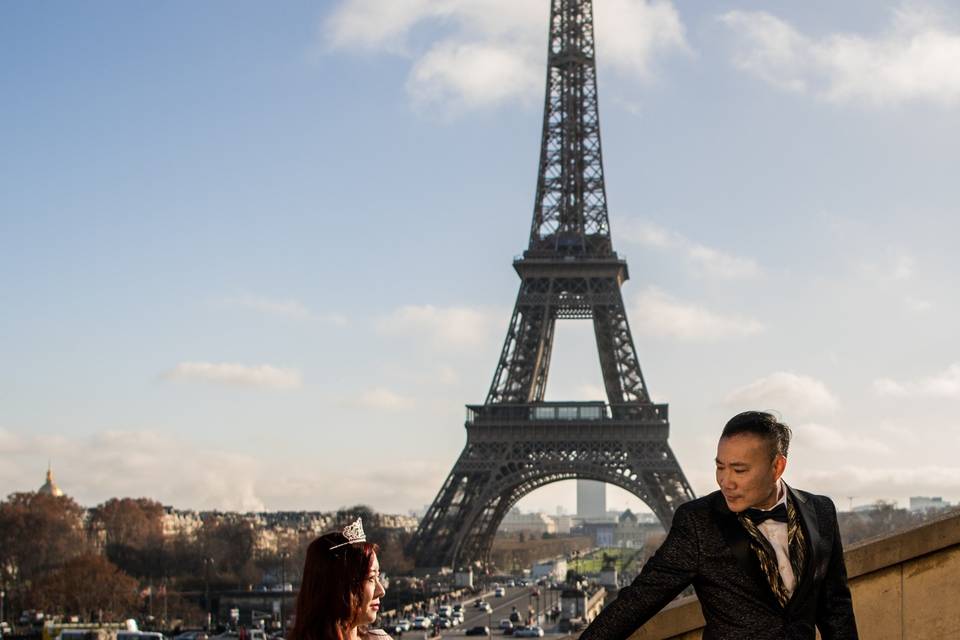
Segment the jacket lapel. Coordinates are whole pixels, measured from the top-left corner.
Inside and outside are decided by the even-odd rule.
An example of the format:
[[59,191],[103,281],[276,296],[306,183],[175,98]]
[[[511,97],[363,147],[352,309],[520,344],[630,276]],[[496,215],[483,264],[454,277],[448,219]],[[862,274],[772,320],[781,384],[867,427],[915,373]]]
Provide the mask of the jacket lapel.
[[788,605],[791,606],[795,603],[803,602],[805,596],[819,579],[820,566],[823,555],[821,548],[822,538],[820,534],[819,520],[814,506],[806,495],[787,486],[791,498],[799,511],[806,538],[808,553],[805,565],[802,569],[802,574]]
[[731,512],[721,494],[718,490],[713,497],[711,513],[715,523],[742,570],[758,587],[768,605],[779,610],[783,610],[772,590],[755,554],[750,546],[750,540],[749,536],[740,523],[735,513]]

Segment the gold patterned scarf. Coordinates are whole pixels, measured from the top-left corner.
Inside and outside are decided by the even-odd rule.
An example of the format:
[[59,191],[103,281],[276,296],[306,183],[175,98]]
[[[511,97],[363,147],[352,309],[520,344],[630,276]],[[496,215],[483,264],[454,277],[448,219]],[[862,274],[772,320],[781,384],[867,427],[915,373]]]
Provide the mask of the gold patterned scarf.
[[[739,521],[750,537],[750,545],[757,557],[764,573],[773,592],[781,605],[785,607],[790,598],[779,570],[775,552],[767,539],[745,513],[741,512],[738,516]],[[788,535],[788,547],[791,566],[798,586],[801,579],[807,552],[805,536],[800,521],[800,516],[789,493],[786,500]]]

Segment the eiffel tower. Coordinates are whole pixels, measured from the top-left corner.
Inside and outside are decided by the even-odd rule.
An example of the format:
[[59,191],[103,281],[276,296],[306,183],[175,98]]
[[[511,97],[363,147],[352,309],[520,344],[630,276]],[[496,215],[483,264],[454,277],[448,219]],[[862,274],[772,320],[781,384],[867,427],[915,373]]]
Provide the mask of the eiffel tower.
[[[483,405],[467,405],[467,443],[407,548],[418,567],[462,566],[487,562],[497,528],[508,511],[521,497],[546,484],[567,479],[592,479],[619,486],[643,500],[667,528],[678,505],[695,497],[667,441],[669,429],[667,404],[653,404],[646,387],[622,299],[621,286],[628,277],[627,263],[612,250],[601,155],[592,0],[551,0],[547,82],[536,198],[528,249],[512,264],[522,282],[490,389]],[[557,319],[592,319],[608,402],[544,402],[544,398]]]

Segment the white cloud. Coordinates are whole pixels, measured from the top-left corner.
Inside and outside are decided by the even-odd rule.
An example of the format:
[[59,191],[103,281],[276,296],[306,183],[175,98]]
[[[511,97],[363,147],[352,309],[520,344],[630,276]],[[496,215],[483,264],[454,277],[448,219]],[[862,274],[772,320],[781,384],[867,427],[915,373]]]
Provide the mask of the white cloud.
[[376,387],[365,391],[360,394],[353,400],[348,400],[345,404],[349,406],[391,411],[396,410],[405,410],[413,408],[416,405],[414,400],[389,389],[384,387]]
[[723,279],[743,279],[759,277],[763,272],[753,259],[733,255],[692,241],[680,234],[644,221],[627,220],[623,226],[623,230],[620,235],[627,241],[654,248],[677,251],[691,262],[702,275]]
[[408,32],[416,23],[439,9],[438,3],[431,0],[351,0],[342,3],[327,17],[322,27],[322,37],[330,47],[341,49],[380,50],[402,50]]
[[[214,445],[153,430],[123,430],[105,431],[83,436],[39,436],[0,429],[0,499],[16,491],[33,491],[41,486],[50,459],[56,481],[63,491],[84,506],[93,506],[112,497],[148,497],[177,508],[231,510],[240,512],[285,509],[330,509],[362,503],[387,513],[405,513],[410,506],[430,503],[453,461],[437,461],[407,457],[401,465],[369,463],[362,473],[349,473],[349,482],[344,482],[344,470],[334,462],[317,463],[317,452],[286,456],[281,461],[230,450],[230,441],[219,441]],[[15,441],[15,450],[6,450],[1,443]]]
[[690,51],[685,34],[685,28],[673,3],[665,0],[606,0],[594,4],[598,63],[641,78],[650,78],[654,75],[652,67],[653,60],[662,53]]
[[291,299],[274,299],[247,293],[237,296],[225,298],[220,303],[229,306],[253,310],[261,313],[295,319],[312,319],[322,321],[341,326],[348,324],[346,317],[338,313],[328,313],[320,314],[312,312],[302,302]]
[[474,107],[480,108],[494,106],[518,97],[530,99],[543,84],[543,74],[538,68],[538,57],[534,48],[521,44],[486,42],[463,42],[452,40],[438,43],[414,63],[407,85],[408,92],[417,105],[443,104],[452,111]]
[[693,304],[682,302],[655,288],[650,288],[637,297],[631,315],[633,327],[640,332],[655,336],[675,338],[682,340],[715,340],[732,337],[742,337],[757,334],[766,328],[757,320],[736,315],[724,315]]
[[793,431],[793,443],[798,446],[832,453],[849,454],[862,453],[866,454],[883,455],[891,453],[890,446],[874,438],[860,434],[849,433],[824,425],[816,423],[806,423],[791,427]]
[[918,298],[911,296],[907,296],[904,300],[904,306],[910,313],[921,314],[926,313],[932,310],[934,306],[931,301]]
[[902,284],[913,279],[917,272],[917,261],[915,257],[903,249],[889,247],[880,251],[874,250],[873,255],[861,259],[854,263],[854,268],[859,276],[867,280],[884,285]]
[[152,431],[104,431],[88,436],[79,437],[57,436],[52,437],[18,436],[19,444],[15,452],[0,451],[0,485],[10,492],[34,490],[42,484],[47,462],[51,459],[55,478],[63,491],[89,507],[112,497],[147,497],[185,508],[243,510],[262,510],[264,505],[256,490],[261,463],[252,456],[230,452],[221,446],[212,447],[199,443],[186,443],[175,437]]
[[24,444],[24,439],[20,436],[12,432],[0,427],[0,455],[5,454],[10,454],[19,452],[22,448]]
[[577,389],[577,393],[574,397],[586,400],[607,400],[606,390],[602,386],[594,384],[580,384]]
[[960,496],[960,466],[920,465],[900,467],[869,467],[847,464],[841,464],[826,469],[798,466],[788,470],[789,482],[806,490],[838,496],[871,497],[902,497],[921,495]]
[[770,410],[780,412],[789,425],[792,416],[804,416],[830,413],[838,408],[839,402],[823,382],[812,377],[781,371],[756,380],[731,392],[724,400],[724,404],[737,410]]
[[960,398],[960,363],[954,363],[941,373],[915,381],[898,381],[888,378],[876,379],[873,384],[875,392],[881,395],[897,397],[921,397]]
[[739,46],[733,61],[740,68],[783,90],[814,95],[819,99],[830,103],[876,106],[889,106],[912,102],[924,102],[947,107],[960,103],[960,66],[956,62],[960,57],[960,31],[950,25],[946,17],[916,3],[906,2],[893,12],[890,26],[882,33],[871,37],[850,33],[837,33],[817,38],[805,35],[785,21],[766,12],[730,11],[719,18],[739,37]]
[[[413,506],[419,507],[431,503],[448,472],[451,461],[431,461],[405,456],[402,464],[391,464],[388,458],[374,456],[375,463],[366,465],[362,473],[351,473],[346,483],[341,472],[307,465],[301,469],[289,469],[263,484],[262,491],[265,500],[275,509],[310,509],[333,510],[339,507],[366,504],[384,513],[405,513]],[[322,495],[318,496],[317,487],[323,487]],[[378,459],[385,464],[377,464]]]
[[[412,99],[419,104],[437,104],[448,110],[491,107],[512,100],[539,101],[543,86],[549,6],[548,1],[486,0],[343,0],[325,19],[320,32],[326,49],[389,53],[407,56],[412,60],[406,87]],[[595,28],[599,63],[636,78],[651,79],[653,63],[659,56],[676,51],[689,51],[679,14],[669,0],[610,0],[595,12]]]
[[494,314],[490,311],[465,307],[439,307],[431,305],[408,305],[399,308],[378,319],[376,323],[377,330],[386,335],[406,335],[417,336],[428,341],[433,346],[442,349],[450,349],[471,350],[489,347],[494,334],[495,327],[501,327],[505,321],[501,313]]
[[255,365],[246,365],[233,363],[181,362],[172,370],[164,374],[165,380],[202,381],[234,386],[255,387],[275,389],[299,389],[302,385],[301,374],[297,370],[275,367],[267,364]]

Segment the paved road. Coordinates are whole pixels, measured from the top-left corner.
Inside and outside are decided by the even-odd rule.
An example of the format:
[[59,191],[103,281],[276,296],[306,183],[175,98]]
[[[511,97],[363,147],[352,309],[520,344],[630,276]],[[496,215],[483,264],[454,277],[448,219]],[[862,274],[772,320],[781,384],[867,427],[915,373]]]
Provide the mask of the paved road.
[[[491,593],[482,598],[493,608],[491,613],[484,612],[474,607],[474,603],[478,598],[471,598],[463,601],[464,623],[454,628],[443,630],[443,637],[458,637],[463,636],[466,630],[474,626],[490,626],[493,635],[503,635],[499,628],[500,619],[508,618],[514,606],[520,614],[521,619],[525,621],[529,606],[537,607],[537,597],[531,598],[531,593],[536,589],[532,587],[506,587],[504,597],[497,598]],[[540,594],[540,611],[546,610],[548,599],[551,604],[556,601],[559,592],[553,592],[548,595],[548,590],[542,587],[538,587]],[[542,625],[548,634],[553,630],[553,625]]]

